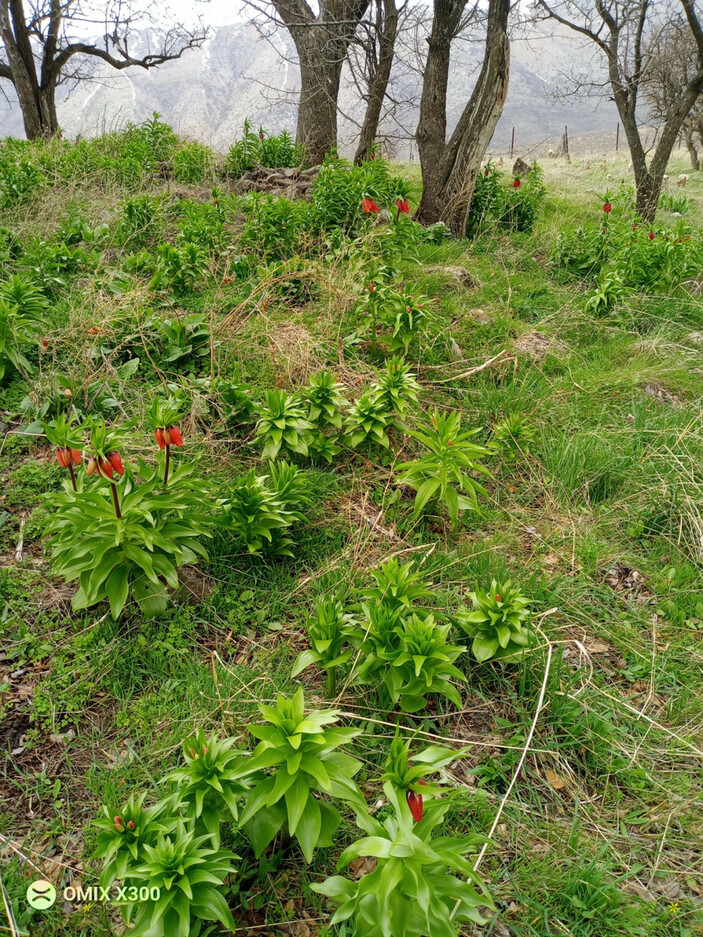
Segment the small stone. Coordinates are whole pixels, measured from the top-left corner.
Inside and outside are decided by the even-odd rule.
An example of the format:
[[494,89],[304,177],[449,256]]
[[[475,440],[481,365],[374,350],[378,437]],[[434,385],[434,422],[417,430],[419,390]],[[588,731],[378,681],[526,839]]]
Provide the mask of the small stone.
[[474,308],[476,309],[469,310],[468,314],[473,320],[479,324],[487,324],[490,320],[488,314],[483,310],[479,308]]

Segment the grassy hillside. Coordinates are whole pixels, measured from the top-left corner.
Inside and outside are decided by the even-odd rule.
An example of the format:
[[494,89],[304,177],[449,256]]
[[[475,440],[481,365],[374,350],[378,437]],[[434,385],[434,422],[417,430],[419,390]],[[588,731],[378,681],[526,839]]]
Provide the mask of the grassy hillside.
[[[448,239],[440,228],[421,230],[395,204],[419,199],[418,169],[373,162],[353,171],[333,163],[317,177],[303,202],[234,193],[252,155],[237,151],[223,160],[155,124],[88,143],[8,144],[0,152],[0,416],[0,608],[1,876],[11,934],[105,935],[125,929],[117,903],[63,900],[62,888],[96,885],[104,867],[98,844],[123,842],[146,815],[125,805],[131,794],[161,806],[162,834],[181,844],[206,830],[188,785],[218,749],[211,736],[234,739],[227,787],[242,819],[249,785],[263,784],[233,752],[253,749],[266,735],[277,696],[303,687],[308,710],[338,709],[339,725],[359,732],[344,740],[341,776],[353,775],[366,801],[325,793],[318,768],[305,778],[319,792],[305,810],[340,809],[342,825],[313,850],[321,820],[306,822],[307,863],[280,802],[259,812],[260,824],[283,824],[260,858],[216,792],[210,818],[237,872],[214,876],[241,934],[353,935],[353,924],[330,925],[333,905],[311,887],[333,874],[342,850],[398,813],[405,837],[456,836],[484,883],[483,924],[463,922],[463,934],[682,937],[703,932],[701,833],[703,550],[701,400],[703,396],[703,175],[670,190],[653,228],[635,222],[626,162],[552,162],[519,184],[489,167],[473,205],[470,239]],[[416,880],[407,849],[384,881],[398,933],[440,937],[439,923],[416,925],[399,896],[408,885],[422,919],[426,884],[449,883],[449,859],[428,859]],[[426,770],[425,820],[414,827],[404,793],[423,794],[416,775],[384,782],[395,734],[417,752],[432,744],[454,750]],[[492,659],[508,628],[477,630],[471,594],[511,628],[507,659]],[[25,889],[40,876],[54,882],[60,897],[51,910],[29,909]],[[310,648],[310,619],[318,652],[337,657],[333,683],[316,662],[291,676],[298,654]],[[356,884],[382,867],[362,854],[340,873]],[[267,162],[295,163],[285,141],[268,141]],[[361,207],[365,198],[389,210],[389,223]],[[143,885],[145,852],[125,868]],[[70,470],[64,465],[63,445],[83,453]],[[333,655],[319,635],[338,631]],[[458,878],[441,907],[454,907]],[[96,450],[104,468],[86,474]],[[164,428],[170,432],[168,484]]]

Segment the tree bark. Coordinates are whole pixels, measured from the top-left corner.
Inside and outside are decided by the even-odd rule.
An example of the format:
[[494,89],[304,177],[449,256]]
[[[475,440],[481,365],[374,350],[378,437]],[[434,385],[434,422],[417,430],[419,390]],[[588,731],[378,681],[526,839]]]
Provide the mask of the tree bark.
[[346,43],[341,53],[337,51],[339,40],[322,25],[314,25],[307,28],[292,31],[300,64],[301,86],[297,119],[296,142],[304,146],[309,160],[314,164],[321,163],[327,153],[337,146],[337,104],[343,63],[346,55]]
[[301,79],[301,86],[296,135],[296,141],[305,146],[308,158],[313,163],[320,163],[337,144],[337,107],[341,75],[349,44],[360,21],[366,12],[370,0],[320,0],[317,17],[305,0],[272,0],[275,9],[291,35],[298,55]]
[[58,129],[55,104],[55,84],[53,80],[46,89],[41,88],[38,79],[31,45],[25,23],[23,6],[21,0],[0,0],[0,35],[6,52],[11,81],[18,96],[27,138],[32,140],[53,135]]
[[378,62],[370,83],[366,109],[354,161],[357,165],[370,155],[378,130],[379,122],[393,63],[398,25],[399,13],[394,0],[383,0],[382,25],[380,7],[378,21],[380,34]]
[[694,138],[694,128],[691,126],[686,128],[684,136],[685,142],[691,161],[691,169],[696,172],[700,170],[700,161]]
[[440,216],[441,176],[440,168],[446,145],[447,113],[447,91],[452,40],[466,5],[466,0],[435,0],[432,26],[428,44],[428,54],[425,69],[416,137],[422,172],[423,191],[417,215],[418,220],[430,223]]
[[461,14],[450,10],[443,23],[438,21],[436,6],[422,98],[417,137],[422,169],[423,193],[416,218],[424,223],[443,221],[456,236],[464,236],[476,176],[503,109],[508,90],[510,49],[507,33],[510,0],[489,0],[487,31],[483,63],[475,88],[448,143],[445,143],[447,87],[451,39]]

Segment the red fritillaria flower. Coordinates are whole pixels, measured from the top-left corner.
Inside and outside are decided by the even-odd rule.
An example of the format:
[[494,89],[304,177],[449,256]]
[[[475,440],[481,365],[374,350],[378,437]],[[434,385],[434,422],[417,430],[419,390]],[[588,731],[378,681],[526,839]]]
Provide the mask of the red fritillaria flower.
[[[423,813],[423,798],[421,794],[409,790],[406,793],[406,799],[412,815],[415,821],[418,822],[422,819]],[[418,785],[427,786],[427,782],[421,777],[417,782]]]
[[515,178],[513,183],[513,187],[518,189],[521,185],[521,181],[519,178]]
[[113,479],[113,468],[110,462],[98,457],[97,462],[97,469],[98,473],[109,479]]
[[612,208],[612,206],[610,202],[606,202],[603,206],[603,210],[606,214],[611,212]]
[[124,474],[124,468],[120,454],[118,451],[114,450],[107,453],[107,459],[114,471],[121,476]]
[[154,436],[157,443],[160,449],[164,449],[166,444],[164,438],[163,433],[163,429],[157,428],[154,432]]
[[71,450],[67,447],[59,447],[56,451],[56,457],[59,464],[62,468],[67,468],[71,462]]
[[86,469],[86,476],[90,476],[96,471],[97,465],[97,461],[95,457],[92,457],[88,463]]
[[135,824],[133,820],[129,820],[127,824],[128,828],[133,831],[135,828]]
[[113,818],[114,826],[117,832],[122,832],[124,829],[124,824],[122,819],[118,814]]
[[406,798],[409,808],[414,820],[418,822],[422,820],[423,812],[423,801],[422,796],[412,791],[407,791]]
[[364,198],[362,202],[362,209],[365,213],[369,214],[374,213],[378,213],[380,209],[374,199],[368,198]]
[[183,442],[180,430],[177,426],[173,425],[168,427],[168,431],[170,435],[171,440],[171,444],[177,447],[182,447]]
[[407,199],[396,199],[396,205],[399,213],[409,214],[409,203]]
[[655,232],[651,231],[648,234],[649,239],[650,241],[654,240],[655,236]]
[[369,292],[369,293],[373,294],[375,290],[375,285],[373,282],[369,282],[368,288]]
[[70,451],[72,460],[76,464],[80,464],[82,460],[82,454],[80,450],[71,447]]

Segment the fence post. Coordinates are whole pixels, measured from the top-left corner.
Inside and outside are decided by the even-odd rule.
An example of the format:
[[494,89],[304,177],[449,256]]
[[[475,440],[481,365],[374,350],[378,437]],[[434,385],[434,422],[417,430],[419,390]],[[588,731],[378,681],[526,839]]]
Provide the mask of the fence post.
[[565,125],[564,130],[563,142],[564,146],[564,154],[568,162],[570,160],[569,147],[568,130],[568,126]]
[[619,153],[619,129],[620,125],[618,121],[616,131],[616,155],[620,154]]
[[515,129],[513,126],[512,130],[511,143],[510,154],[510,158],[512,159],[514,152],[515,133]]

